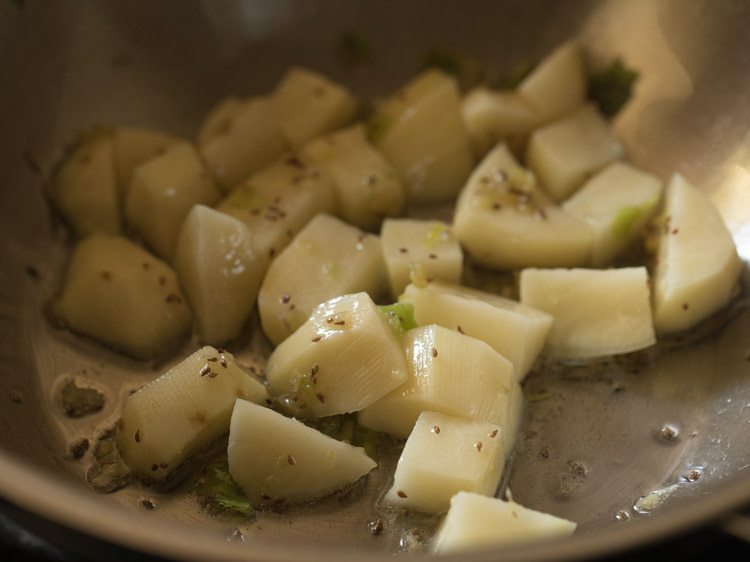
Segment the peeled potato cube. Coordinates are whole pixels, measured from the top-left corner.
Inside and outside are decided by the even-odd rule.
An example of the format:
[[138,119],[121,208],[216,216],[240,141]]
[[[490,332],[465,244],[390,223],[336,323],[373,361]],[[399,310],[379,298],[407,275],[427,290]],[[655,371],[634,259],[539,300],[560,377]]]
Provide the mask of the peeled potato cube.
[[533,110],[530,105],[514,92],[492,91],[483,87],[472,90],[464,97],[461,108],[463,117],[471,142],[475,156],[481,158],[500,141],[504,141],[511,146],[523,146],[532,130],[540,125],[540,118]]
[[210,109],[204,117],[199,128],[197,136],[197,142],[198,146],[203,147],[215,138],[224,135],[230,131],[234,118],[246,100],[231,96],[222,100]]
[[645,267],[626,268],[605,270],[579,269],[527,269],[521,272],[520,281],[521,302],[545,311],[555,318],[547,339],[546,351],[550,356],[573,359],[604,356],[631,352],[651,346],[656,342],[651,314],[648,275]]
[[297,501],[325,496],[367,475],[377,464],[365,454],[364,449],[336,440],[296,420],[288,418],[270,409],[242,400],[237,400],[231,420],[228,450],[229,471],[233,479],[251,500],[271,501],[276,500]]
[[404,179],[408,200],[415,203],[443,202],[455,196],[470,173],[473,164],[470,144],[461,113],[459,89],[455,79],[441,71],[429,70],[416,77],[384,103],[371,118],[369,125],[370,139],[394,166]]
[[728,304],[735,288],[742,266],[731,235],[709,198],[689,183],[681,176],[676,174],[669,183],[666,196],[664,224],[657,256],[654,289],[654,322],[659,333],[668,333],[688,329]]
[[414,317],[418,325],[436,324],[484,341],[512,363],[517,381],[521,382],[543,348],[546,336],[554,320],[549,314],[513,300],[496,295],[460,286],[434,282],[422,287],[410,284],[398,301],[412,304],[414,308]]
[[451,232],[449,225],[439,221],[430,221],[407,219],[387,219],[382,224],[381,233],[383,252],[389,276],[391,292],[394,297],[398,297],[409,283],[412,275],[425,280],[440,280],[459,284],[462,275],[463,255],[458,241]]
[[398,462],[394,477],[394,484],[384,497],[386,503],[392,504],[427,513],[440,513],[448,510],[451,498],[461,490],[484,495],[494,495],[501,479],[508,451],[504,445],[503,428],[490,423],[425,411],[421,414],[407,440]]
[[567,537],[573,534],[577,526],[574,522],[551,515],[531,510],[511,501],[506,501],[469,492],[459,492],[450,500],[450,508],[433,541],[433,551],[439,553],[449,553],[495,545],[502,545],[547,539]]
[[181,138],[159,131],[134,127],[118,127],[115,131],[113,137],[113,144],[114,158],[117,175],[118,188],[121,200],[125,200],[127,196],[127,191],[136,168],[143,163],[162,154],[176,143],[180,142]]
[[175,274],[168,265],[125,238],[98,236],[81,241],[75,248],[66,274],[62,292],[53,308],[63,322],[74,331],[98,340],[114,348],[140,358],[150,358],[162,355],[174,349],[176,345],[188,335],[191,325],[191,313],[179,288]]
[[210,444],[229,429],[232,410],[238,398],[260,403],[265,401],[267,395],[264,385],[239,368],[230,353],[207,346],[197,351],[128,398],[123,407],[117,438],[118,449],[131,470],[154,479],[164,479],[183,462]]
[[237,337],[255,305],[255,301],[265,268],[264,263],[254,252],[250,233],[245,225],[235,218],[202,205],[195,205],[184,221],[175,251],[175,269],[195,316],[197,334],[201,343],[216,344],[227,342]]
[[276,163],[244,181],[216,206],[218,210],[240,219],[249,228],[253,241],[253,245],[257,255],[269,261],[279,254],[312,217],[320,213],[333,213],[336,206],[335,191],[330,178],[319,167],[306,163],[293,156]]
[[521,402],[520,388],[516,382],[512,364],[484,342],[439,326],[432,325],[409,330],[404,336],[408,377],[406,382],[360,412],[358,417],[361,425],[404,439],[410,434],[421,412],[426,410],[491,422],[501,427],[510,441],[514,439],[520,410],[515,401]]
[[623,162],[616,162],[609,165],[585,183],[583,187],[562,205],[564,210],[589,224],[594,234],[591,257],[591,265],[600,266],[608,264],[637,238],[646,223],[656,211],[661,195],[663,184],[657,177]]
[[369,296],[365,292],[334,298],[318,306],[308,320],[295,332],[279,345],[269,358],[266,369],[269,388],[273,395],[286,397],[302,416],[319,417],[358,411],[380,398],[407,380],[407,368],[401,344]]
[[584,103],[587,92],[587,79],[581,50],[577,42],[571,41],[560,46],[539,63],[536,67],[519,85],[517,89],[518,95],[528,103],[544,122],[548,122],[569,113]]
[[483,160],[469,179],[458,200],[454,217],[453,231],[469,254],[478,262],[489,267],[503,269],[515,269],[532,266],[554,267],[583,265],[588,261],[593,233],[587,225],[555,206],[537,185],[534,176],[520,166],[504,145],[498,145]]
[[264,332],[273,343],[278,345],[304,323],[318,305],[340,295],[365,291],[375,299],[382,293],[385,283],[385,269],[383,263],[380,241],[377,236],[369,235],[329,215],[321,214],[312,219],[305,227],[271,264],[261,286],[258,298],[260,317]]
[[112,135],[107,132],[97,132],[89,135],[80,141],[60,167],[56,173],[51,186],[50,195],[56,206],[79,237],[95,233],[116,234],[120,232],[121,226],[118,195],[112,149]]
[[154,252],[164,259],[171,260],[177,238],[184,219],[195,204],[211,205],[219,199],[220,192],[205,169],[194,147],[186,142],[181,142],[169,149],[162,155],[150,160],[136,168],[128,191],[125,209],[126,218]]
[[338,198],[338,214],[349,223],[368,230],[378,227],[384,217],[397,215],[401,212],[405,199],[404,189],[398,174],[391,164],[372,146],[366,140],[364,129],[360,124],[312,142],[306,146],[302,152],[302,157],[310,160],[325,169],[333,181]]
[[279,124],[273,113],[271,100],[260,97],[241,101],[236,105],[230,101],[220,105],[209,117],[203,127],[201,135],[206,140],[200,144],[200,153],[219,186],[226,192],[234,188],[242,181],[271,163],[286,151],[287,144],[281,132]]
[[623,156],[623,146],[614,136],[607,121],[593,105],[588,104],[575,112],[561,119],[534,131],[527,147],[527,164],[536,175],[544,189],[557,201],[565,199],[580,187],[586,179],[610,162]]
[[285,73],[271,98],[273,112],[288,143],[294,148],[298,148],[308,141],[320,135],[343,126],[352,121],[357,109],[357,102],[349,90],[316,72],[300,68],[292,68]]

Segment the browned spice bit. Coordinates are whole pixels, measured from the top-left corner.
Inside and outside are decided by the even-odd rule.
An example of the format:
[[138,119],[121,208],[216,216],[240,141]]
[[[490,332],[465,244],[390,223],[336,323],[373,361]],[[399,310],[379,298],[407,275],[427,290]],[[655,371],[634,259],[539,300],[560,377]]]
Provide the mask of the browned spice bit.
[[141,498],[139,501],[139,505],[145,509],[152,510],[156,509],[156,505],[154,501],[148,498]]
[[23,394],[19,391],[15,390],[11,390],[8,394],[9,401],[15,404],[21,404],[25,401],[24,400]]
[[541,208],[540,207],[537,211],[538,217],[544,220],[545,220],[548,218],[547,214],[545,210]]
[[359,243],[362,243],[367,237],[367,233],[360,233],[357,239]]
[[36,281],[38,281],[41,277],[39,270],[35,267],[31,265],[27,265],[25,269],[26,274],[32,279]]
[[495,438],[497,436],[498,432],[498,430],[496,429],[494,430],[487,435],[491,438]]
[[151,471],[157,471],[159,467],[159,465],[155,463],[151,465]]
[[400,247],[402,248],[399,248],[399,252],[402,253],[407,253],[408,251],[408,249],[404,247]]
[[683,303],[682,305],[682,309],[686,311],[689,309],[689,304],[687,303]]
[[436,434],[439,434],[440,432],[441,431],[439,426],[438,425],[434,425],[432,429],[432,432]]
[[405,498],[404,499],[408,497],[406,493],[402,490],[398,490],[397,493],[398,497],[403,498]]
[[206,359],[208,360],[206,361],[213,362],[217,362],[218,360],[218,358],[216,357],[211,357]]
[[204,365],[199,372],[200,376],[203,377],[210,374],[211,373],[211,369],[209,365]]
[[252,209],[250,212],[251,216],[257,217],[260,213],[260,210],[256,208],[257,209]]
[[272,406],[273,402],[272,400],[267,398],[266,400],[265,398],[265,403],[270,406],[271,404]]
[[325,399],[323,395],[320,393],[316,393],[316,396],[318,400],[322,403],[325,403]]
[[296,465],[296,460],[290,453],[287,457],[287,460],[288,464],[293,466]]
[[105,280],[110,280],[111,278],[111,273],[108,271],[105,270],[101,272],[101,277]]
[[160,276],[159,281],[159,285],[162,286],[166,285],[167,280],[165,276]]
[[317,86],[313,89],[313,93],[315,97],[324,97],[326,93],[325,89],[321,86]]
[[512,511],[511,513],[512,517],[518,519],[518,515],[516,511]]
[[90,443],[89,439],[85,438],[80,438],[75,441],[70,445],[68,450],[71,458],[75,460],[79,460],[83,457],[90,447]]
[[326,323],[330,324],[334,322],[335,318],[333,317],[329,317],[326,319]]
[[675,235],[679,233],[679,229],[678,228],[674,228],[671,232],[672,235]]
[[149,269],[150,268],[150,264],[147,262],[143,262],[142,265],[142,267],[144,271]]
[[433,259],[433,260],[438,258],[438,256],[436,254],[432,253],[430,253],[428,257],[430,258],[428,259]]
[[169,466],[168,463],[159,463],[159,467],[163,469],[165,469]]
[[315,363],[312,367],[310,373],[311,371],[311,375],[316,375],[319,371],[320,367],[318,363]]
[[199,411],[195,413],[195,415],[190,419],[200,423],[205,423],[206,421],[206,414],[203,412]]
[[492,204],[492,209],[495,210],[499,210],[503,207],[502,206],[500,203],[496,202]]
[[141,441],[141,439],[140,430],[136,430],[135,434],[134,435],[134,439],[136,443],[140,443]]
[[438,350],[436,348],[432,348],[432,357],[434,358],[438,357]]
[[474,446],[478,452],[481,452],[483,445],[481,441],[478,441],[474,443]]
[[293,155],[288,158],[287,157],[286,163],[294,167],[299,168],[304,168],[304,164],[298,157]]
[[288,308],[290,311],[295,309],[296,307],[297,306],[293,303],[291,303]]
[[480,182],[484,184],[486,184],[490,182],[490,178],[487,176],[481,176],[480,178]]
[[174,303],[178,304],[182,303],[182,298],[179,296],[175,294],[171,293],[166,297],[165,302],[170,303]]
[[271,247],[269,251],[269,254],[268,254],[270,258],[274,258],[276,254],[276,252],[275,248]]
[[334,325],[341,326],[345,325],[345,321],[343,320],[339,320],[334,322]]
[[322,338],[322,336],[320,335],[317,336],[311,339],[311,341],[316,343],[320,341]]
[[219,361],[222,368],[226,369],[228,365],[227,361],[223,353],[221,353],[220,357],[220,361]]
[[267,501],[271,499],[271,497],[266,494],[261,494],[260,497],[261,500]]
[[457,327],[457,331],[462,334],[466,334],[465,333],[461,326],[459,324]]
[[384,525],[382,520],[378,518],[378,519],[373,520],[368,523],[368,530],[372,535],[377,536],[383,531]]
[[281,303],[283,304],[288,304],[291,298],[289,294],[288,293],[284,293],[281,298]]
[[539,458],[545,460],[549,459],[550,455],[550,450],[546,447],[539,451]]
[[373,174],[370,174],[372,175],[368,175],[365,179],[364,182],[366,186],[373,186],[377,181],[377,176]]
[[695,482],[699,479],[701,475],[700,471],[696,470],[692,470],[687,476],[687,480],[691,482]]

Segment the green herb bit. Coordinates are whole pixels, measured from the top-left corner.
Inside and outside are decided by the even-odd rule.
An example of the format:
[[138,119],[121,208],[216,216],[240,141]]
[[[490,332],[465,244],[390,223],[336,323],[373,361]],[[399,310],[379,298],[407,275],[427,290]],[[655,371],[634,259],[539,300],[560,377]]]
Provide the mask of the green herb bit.
[[196,492],[203,497],[203,502],[206,508],[217,513],[246,518],[252,517],[254,513],[253,507],[251,503],[231,477],[228,467],[228,461],[226,456],[221,456],[210,463],[206,466],[198,483]]
[[546,390],[542,390],[534,393],[527,393],[527,400],[531,403],[536,403],[545,401],[553,397],[553,394]]
[[617,58],[607,69],[590,77],[589,90],[589,97],[594,100],[604,115],[613,118],[631,97],[634,84],[638,77],[638,73],[626,67],[621,59]]
[[412,304],[408,303],[397,303],[389,305],[379,306],[379,308],[384,315],[387,321],[390,326],[399,337],[407,331],[417,327],[414,315],[414,308]]
[[259,210],[264,206],[264,200],[258,195],[253,187],[249,185],[245,185],[237,188],[227,197],[224,204],[231,208],[248,211]]
[[641,205],[635,206],[626,206],[619,210],[614,219],[612,226],[612,235],[617,239],[621,240],[627,237],[631,232],[634,226],[638,221],[642,220],[645,216],[654,206],[659,199],[653,199]]
[[96,389],[84,386],[79,386],[74,379],[69,379],[63,385],[61,391],[61,400],[66,415],[72,418],[78,418],[93,414],[102,410],[105,404],[105,396]]
[[393,117],[381,112],[375,112],[368,120],[366,125],[368,141],[376,145],[381,141],[394,122]]
[[447,241],[450,237],[450,231],[446,224],[439,223],[435,223],[427,232],[422,242],[423,247],[427,248],[431,248],[442,242]]
[[373,63],[375,59],[374,51],[370,43],[360,34],[353,31],[348,31],[341,34],[336,44],[334,53],[337,60],[341,66],[352,68],[359,66]]
[[465,54],[443,49],[436,48],[429,51],[425,57],[424,64],[424,68],[437,68],[456,77],[462,89],[469,89],[486,81],[486,73],[483,65],[475,58]]

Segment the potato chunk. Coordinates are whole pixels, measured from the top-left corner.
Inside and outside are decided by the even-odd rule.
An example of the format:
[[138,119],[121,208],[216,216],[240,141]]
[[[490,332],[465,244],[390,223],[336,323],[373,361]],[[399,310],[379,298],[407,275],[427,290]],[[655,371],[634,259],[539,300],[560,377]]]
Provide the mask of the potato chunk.
[[461,113],[458,85],[453,77],[437,70],[428,70],[412,80],[380,107],[371,119],[369,124],[371,140],[394,166],[404,179],[408,200],[415,203],[424,203],[446,201],[455,196],[470,173],[473,162],[469,140]]
[[270,409],[242,400],[237,400],[231,421],[228,452],[229,470],[232,477],[251,500],[271,501],[276,500],[296,501],[324,496],[356,481],[370,472],[377,464],[365,454],[364,449],[336,440],[296,420],[288,418]]
[[533,176],[519,165],[504,145],[498,145],[484,159],[473,173],[459,197],[454,217],[453,232],[476,261],[490,267],[502,269],[516,269],[535,265],[548,267],[584,265],[588,259],[593,235],[589,226],[555,206],[537,185]]
[[264,401],[267,395],[264,385],[245,372],[236,364],[232,355],[208,346],[197,351],[128,398],[122,410],[121,423],[117,437],[118,448],[129,467],[142,475],[157,479],[165,478],[184,461],[208,445],[229,429],[232,410],[238,397],[260,403]]
[[202,205],[195,205],[184,221],[175,251],[175,270],[195,315],[196,329],[200,342],[210,344],[224,343],[237,337],[255,305],[255,301],[265,268],[265,263],[254,252],[250,233],[245,225],[235,218]]
[[515,381],[512,364],[484,342],[439,326],[432,325],[409,330],[404,336],[408,373],[406,382],[360,412],[359,421],[363,426],[404,438],[410,434],[420,413],[427,410],[491,422],[501,427],[510,439],[514,438],[520,412],[522,398],[519,385]]
[[407,219],[389,219],[384,221],[381,230],[383,253],[388,271],[392,297],[398,297],[409,283],[412,275],[427,280],[440,280],[453,283],[459,283],[462,275],[463,257],[460,245],[452,233],[449,225],[439,221],[430,221]]
[[168,265],[125,238],[97,236],[82,241],[76,247],[66,274],[62,292],[55,304],[55,311],[64,323],[74,331],[89,336],[117,349],[139,358],[149,358],[166,354],[188,335],[191,325],[191,313],[180,290],[174,273]]
[[563,200],[580,187],[587,178],[610,162],[623,156],[623,146],[614,136],[607,121],[593,105],[587,104],[575,112],[561,119],[534,131],[529,142],[527,150],[527,164],[537,176],[542,186],[557,201]]
[[220,192],[205,169],[195,148],[186,141],[175,145],[162,155],[152,159],[136,168],[128,192],[125,209],[126,219],[144,239],[155,253],[166,260],[171,260],[177,238],[184,219],[195,204],[213,205],[219,198]]
[[515,503],[468,492],[460,492],[451,499],[449,510],[433,541],[433,551],[440,553],[449,553],[477,548],[569,536],[575,531],[577,524],[568,520],[525,508]]
[[643,227],[656,211],[664,184],[656,177],[625,163],[615,162],[605,168],[591,179],[574,195],[562,205],[563,209],[591,226],[594,236],[590,263],[595,266],[601,266],[609,263],[638,237]]
[[301,415],[318,417],[358,411],[380,398],[407,380],[407,367],[401,344],[372,300],[365,292],[334,298],[318,306],[308,320],[295,332],[277,347],[268,360],[267,379],[271,394],[288,398],[292,407]]
[[577,269],[526,269],[520,273],[520,293],[522,302],[551,314],[555,319],[547,338],[546,352],[551,356],[563,358],[584,358],[626,353],[649,347],[655,343],[654,329],[651,315],[648,275],[645,266],[605,270]]
[[373,299],[384,293],[385,273],[380,242],[377,236],[369,235],[331,216],[322,214],[312,219],[306,226],[271,264],[265,277],[258,296],[258,304],[263,330],[272,342],[278,345],[305,322],[318,304],[340,295],[366,291]]
[[690,184],[681,175],[675,175],[671,180],[667,189],[664,224],[658,252],[654,288],[654,321],[658,332],[667,333],[688,329],[728,304],[735,288],[742,266],[731,235],[708,197]]
[[385,502],[428,513],[440,513],[448,510],[451,498],[459,491],[467,491],[490,496],[495,494],[501,478],[508,452],[505,443],[514,441],[503,436],[503,428],[490,423],[425,411],[421,413],[404,447],[395,472],[393,485],[383,498]]
[[161,155],[174,145],[182,140],[178,137],[159,131],[135,127],[118,127],[115,131],[113,137],[113,148],[120,200],[124,201],[127,197],[127,192],[136,168],[147,161]]

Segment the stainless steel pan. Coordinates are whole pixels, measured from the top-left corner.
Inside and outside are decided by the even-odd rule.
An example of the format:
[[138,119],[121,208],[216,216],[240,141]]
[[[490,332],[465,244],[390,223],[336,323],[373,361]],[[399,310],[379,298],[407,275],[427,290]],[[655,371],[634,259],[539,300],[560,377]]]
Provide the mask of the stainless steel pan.
[[[750,255],[750,8],[742,1],[642,1],[370,2],[279,0],[264,2],[90,1],[86,2],[7,0],[0,4],[0,472],[3,509],[44,535],[78,552],[126,555],[119,547],[169,558],[202,559],[304,560],[310,558],[380,560],[396,547],[402,529],[393,521],[381,536],[371,537],[366,527],[384,480],[373,477],[361,496],[279,513],[266,512],[247,525],[206,516],[189,494],[164,495],[136,486],[111,495],[95,495],[82,482],[88,460],[70,461],[66,446],[79,437],[91,437],[115,419],[118,405],[129,389],[155,376],[152,366],[128,360],[53,328],[43,315],[65,262],[66,235],[49,211],[42,192],[45,178],[66,143],[82,128],[96,122],[147,125],[191,136],[201,115],[223,94],[267,92],[289,64],[309,65],[349,84],[364,97],[388,93],[419,69],[426,52],[437,46],[477,55],[490,69],[505,70],[519,61],[536,58],[569,36],[580,36],[596,62],[619,56],[641,72],[635,96],[615,124],[633,162],[666,178],[675,169],[709,191],[721,210],[746,260]],[[724,524],[750,501],[750,316],[741,297],[732,308],[697,334],[671,341],[627,361],[537,370],[527,382],[527,395],[545,398],[532,402],[509,484],[517,500],[580,522],[579,532],[570,541],[479,552],[462,560],[514,560],[583,558],[626,550],[710,524]],[[73,421],[62,416],[55,385],[65,375],[81,376],[108,394],[107,407],[98,415]],[[353,30],[371,42],[376,61],[365,67],[343,70],[334,54],[338,37]],[[632,509],[638,498],[675,483],[649,515]],[[140,497],[154,498],[158,508],[149,512],[138,506]],[[734,518],[732,529],[742,533],[742,519]]]

